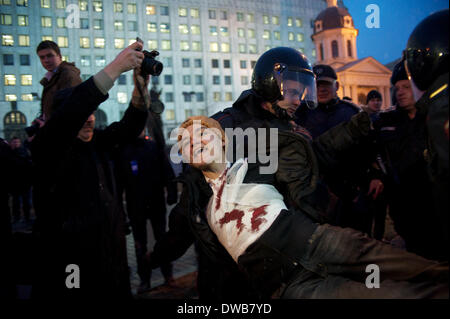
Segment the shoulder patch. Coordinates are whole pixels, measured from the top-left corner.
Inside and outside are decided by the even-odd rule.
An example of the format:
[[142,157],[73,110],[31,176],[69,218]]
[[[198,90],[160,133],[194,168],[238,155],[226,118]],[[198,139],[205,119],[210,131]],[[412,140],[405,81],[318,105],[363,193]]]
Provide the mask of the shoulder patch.
[[439,88],[432,93],[431,93],[429,98],[432,99],[436,96],[438,95],[446,89],[448,88],[448,84],[445,84]]

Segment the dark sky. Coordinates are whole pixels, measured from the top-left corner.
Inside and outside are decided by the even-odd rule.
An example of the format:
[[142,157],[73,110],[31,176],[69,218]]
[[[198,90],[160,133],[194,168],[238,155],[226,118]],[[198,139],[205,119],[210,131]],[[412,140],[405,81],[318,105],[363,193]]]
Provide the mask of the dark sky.
[[[402,51],[406,46],[410,34],[418,23],[430,14],[450,7],[448,0],[343,0],[344,4],[348,9],[354,20],[355,26],[359,31],[357,43],[358,51],[358,58],[363,58],[368,56],[372,56],[379,61],[384,64],[391,62],[401,56]],[[366,19],[371,13],[366,13],[366,7],[371,4],[376,4],[380,10],[380,28],[370,28],[366,27]]]

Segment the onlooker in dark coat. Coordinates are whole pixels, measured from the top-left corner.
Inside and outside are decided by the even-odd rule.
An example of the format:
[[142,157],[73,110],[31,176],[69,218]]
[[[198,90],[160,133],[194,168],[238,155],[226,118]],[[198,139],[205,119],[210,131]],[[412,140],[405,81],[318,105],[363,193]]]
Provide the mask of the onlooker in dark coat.
[[[143,54],[135,49],[141,49],[141,44],[136,42],[125,49],[107,66],[94,76],[77,86],[58,93],[54,112],[48,120],[40,129],[33,140],[31,149],[36,168],[35,192],[39,202],[37,213],[37,231],[41,240],[40,245],[37,276],[33,291],[33,296],[43,298],[108,298],[131,297],[130,291],[123,220],[123,211],[117,200],[117,191],[111,158],[113,150],[128,143],[138,136],[145,124],[147,117],[147,99],[140,96],[138,92],[147,92],[148,78],[145,82],[138,67],[142,64]],[[120,74],[134,68],[135,87],[130,105],[121,121],[112,124],[104,130],[94,130],[95,118],[93,114],[100,104],[108,98],[108,91]],[[68,273],[67,265],[76,265],[80,271],[79,283],[76,278],[78,271],[76,267]],[[69,288],[68,281],[75,285],[79,284],[79,288]]]

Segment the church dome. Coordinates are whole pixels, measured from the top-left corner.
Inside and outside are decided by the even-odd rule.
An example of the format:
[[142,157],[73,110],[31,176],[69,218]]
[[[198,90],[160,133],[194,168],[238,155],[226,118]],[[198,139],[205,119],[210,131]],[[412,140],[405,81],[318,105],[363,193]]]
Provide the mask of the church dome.
[[316,33],[331,29],[342,28],[354,28],[353,20],[347,9],[345,8],[334,6],[330,6],[322,11],[317,17],[314,22],[314,33]]

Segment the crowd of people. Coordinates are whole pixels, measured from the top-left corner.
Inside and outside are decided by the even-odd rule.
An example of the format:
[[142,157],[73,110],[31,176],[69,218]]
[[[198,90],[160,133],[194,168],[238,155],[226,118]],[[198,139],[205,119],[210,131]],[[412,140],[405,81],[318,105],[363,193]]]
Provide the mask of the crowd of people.
[[[191,245],[195,245],[198,264],[197,291],[201,300],[289,298],[448,298],[448,9],[427,17],[413,30],[401,60],[392,71],[393,106],[386,110],[381,109],[383,96],[376,89],[368,93],[366,105],[358,106],[347,98],[338,98],[339,81],[335,70],[329,65],[311,65],[305,56],[293,48],[279,47],[266,51],[254,65],[251,89],[244,91],[231,107],[211,116],[189,117],[179,128],[176,147],[187,165],[179,177],[175,177],[157,116],[151,109],[148,85],[150,76],[140,69],[144,58],[142,43],[135,42],[121,52],[103,69],[83,83],[74,64],[63,62],[58,46],[50,41],[43,41],[36,50],[46,74],[43,79],[42,116],[33,122],[35,128],[24,143],[15,136],[9,143],[0,139],[0,162],[1,248],[7,258],[0,268],[0,298],[18,298],[17,286],[24,282],[31,286],[31,298],[132,299],[125,237],[130,226],[134,238],[140,294],[149,290],[152,269],[160,267],[167,284],[174,283],[171,263],[183,255]],[[133,69],[134,89],[130,103],[122,119],[103,129],[95,129],[95,113],[120,75]],[[276,128],[276,143],[252,145],[244,139],[243,154],[237,150],[235,136],[226,136],[235,129],[253,129],[262,135]],[[24,241],[13,234],[12,226],[22,219],[31,224],[31,211],[36,216],[27,243],[33,248],[26,258],[17,254]],[[277,170],[272,173],[260,173],[264,163],[257,155],[272,153],[276,149]],[[377,290],[367,286],[367,268],[376,264],[382,276]],[[82,275],[77,288],[67,284],[68,265],[76,265]],[[147,220],[151,221],[156,242],[153,248],[147,246]],[[397,240],[387,239],[385,232],[388,217],[393,223]],[[175,204],[167,222],[166,206]],[[28,263],[29,268],[17,267],[18,263]]]

